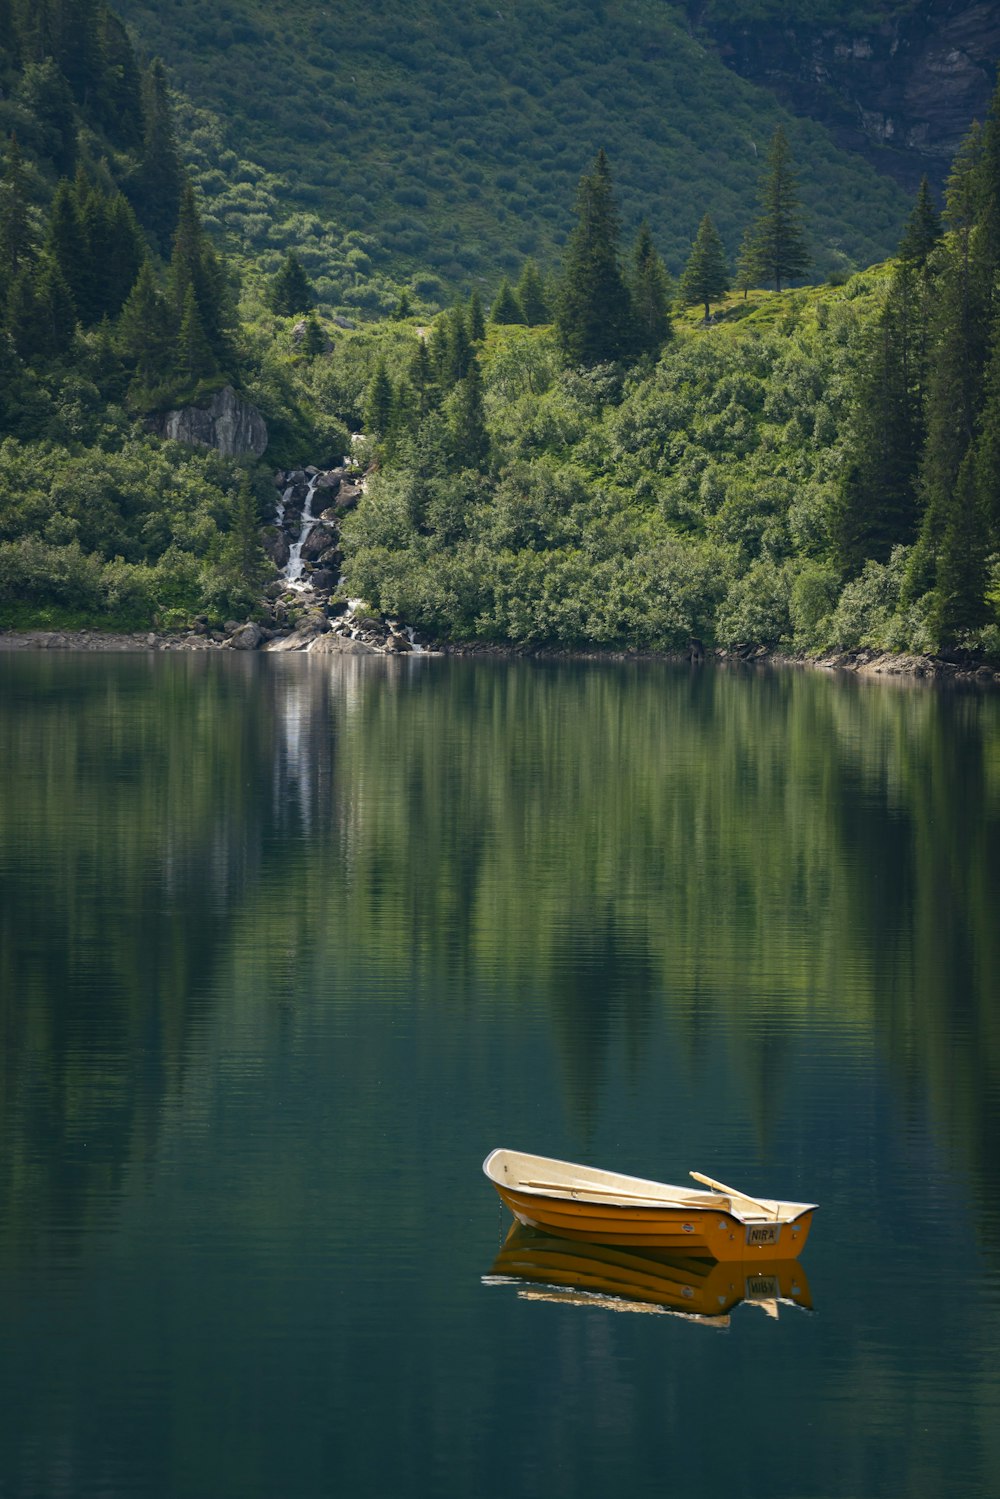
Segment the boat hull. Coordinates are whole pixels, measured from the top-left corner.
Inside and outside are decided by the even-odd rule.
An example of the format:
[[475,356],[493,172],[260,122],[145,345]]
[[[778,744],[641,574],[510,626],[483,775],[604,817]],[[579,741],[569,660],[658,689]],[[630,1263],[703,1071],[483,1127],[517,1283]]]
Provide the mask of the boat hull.
[[800,1255],[808,1237],[813,1214],[811,1208],[791,1222],[771,1223],[745,1223],[723,1210],[676,1209],[582,1202],[524,1192],[493,1182],[499,1196],[521,1224],[555,1234],[560,1238],[610,1245],[663,1248],[685,1255],[707,1256],[720,1261],[772,1260],[795,1259]]

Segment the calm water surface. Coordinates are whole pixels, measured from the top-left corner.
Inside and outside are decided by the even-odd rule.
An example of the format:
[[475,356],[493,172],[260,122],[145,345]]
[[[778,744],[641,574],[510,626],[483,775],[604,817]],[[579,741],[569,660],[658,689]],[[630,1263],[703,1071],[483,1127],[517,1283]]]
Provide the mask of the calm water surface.
[[[0,656],[0,1495],[274,1499],[318,1496],[588,1496],[740,1493],[746,1499],[991,1498],[1000,1482],[1000,699],[807,675],[434,660]],[[490,1275],[507,1226],[479,1163],[499,1143],[676,1181],[693,1167],[756,1191],[822,1203],[803,1263],[815,1311],[738,1304],[724,1325],[548,1299]]]

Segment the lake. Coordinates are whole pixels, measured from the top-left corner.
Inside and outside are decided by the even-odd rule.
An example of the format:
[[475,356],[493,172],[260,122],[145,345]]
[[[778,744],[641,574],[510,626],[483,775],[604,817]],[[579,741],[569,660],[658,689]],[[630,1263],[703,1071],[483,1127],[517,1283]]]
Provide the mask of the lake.
[[[0,1495],[147,1499],[589,1496],[736,1492],[748,1499],[993,1498],[1000,1475],[1000,696],[802,672],[421,658],[246,657],[223,655],[0,654],[0,1409]],[[480,1164],[498,1144],[676,1182],[696,1168],[752,1192],[819,1201],[795,1306],[764,1296],[702,1319],[493,1271],[509,1224]]]

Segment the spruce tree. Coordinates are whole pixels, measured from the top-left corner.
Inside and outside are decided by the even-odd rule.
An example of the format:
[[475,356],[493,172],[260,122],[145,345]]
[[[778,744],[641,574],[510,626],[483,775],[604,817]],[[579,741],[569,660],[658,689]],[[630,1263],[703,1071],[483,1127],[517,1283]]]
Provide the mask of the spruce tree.
[[123,307],[116,331],[116,340],[120,353],[134,371],[130,392],[131,404],[141,408],[145,402],[164,386],[174,359],[175,323],[167,303],[158,290],[151,260],[147,258],[144,262],[132,290]]
[[485,335],[485,321],[480,296],[478,290],[473,290],[469,300],[467,312],[467,324],[470,341],[474,344],[480,343]]
[[930,622],[940,645],[947,650],[961,644],[967,633],[982,625],[988,616],[985,600],[986,581],[987,533],[981,495],[977,483],[974,451],[970,450],[963,461],[956,480],[951,506],[938,549],[934,598]]
[[60,176],[70,176],[75,168],[77,152],[77,119],[72,92],[65,77],[53,58],[47,57],[43,61],[28,63],[17,86],[17,97],[44,127],[46,134],[44,152]]
[[8,141],[3,174],[0,180],[0,290],[32,256],[37,242],[31,218],[27,180],[22,153],[16,137],[12,135]]
[[366,433],[379,438],[386,436],[389,432],[393,414],[394,398],[392,383],[388,375],[384,360],[379,360],[366,392],[363,416],[364,429]]
[[522,309],[510,286],[508,278],[504,275],[490,309],[490,322],[497,325],[522,324],[526,321]]
[[327,350],[327,341],[314,311],[310,311],[305,320],[305,325],[302,343],[302,352],[305,357],[312,358],[325,354]]
[[893,276],[883,308],[864,335],[859,355],[852,408],[845,432],[844,459],[830,528],[838,561],[846,576],[858,575],[867,559],[886,563],[895,545],[913,543],[919,520],[917,481],[921,451],[925,435],[924,408],[926,372],[927,286],[913,262],[902,261]]
[[940,215],[932,199],[927,176],[923,175],[921,181],[916,202],[905,227],[897,252],[899,258],[922,267],[936,243],[940,240],[942,231]]
[[193,285],[189,285],[185,297],[175,348],[174,368],[181,381],[190,389],[218,374],[218,367],[203,325]]
[[744,301],[746,301],[749,289],[755,286],[761,277],[761,270],[757,255],[755,226],[751,224],[745,229],[737,255],[734,288],[743,294]]
[[135,53],[125,28],[120,19],[103,5],[99,14],[99,36],[103,65],[100,94],[98,105],[100,116],[111,139],[126,150],[135,150],[142,144],[143,136],[142,75]]
[[481,378],[477,361],[472,360],[466,375],[456,386],[448,403],[448,424],[450,447],[456,467],[483,470],[488,466],[490,447],[484,415]]
[[558,333],[565,356],[574,364],[587,365],[627,359],[635,346],[631,302],[619,262],[619,222],[607,158],[602,148],[591,171],[581,179],[577,196],[577,222],[569,238],[563,263],[556,316]]
[[445,322],[447,341],[444,370],[444,382],[446,386],[453,387],[467,375],[470,366],[474,359],[472,344],[464,311],[461,307],[455,307],[446,315]]
[[273,312],[280,316],[297,316],[308,312],[315,304],[315,296],[300,260],[294,251],[288,251],[282,264],[272,280],[268,295],[268,302]]
[[774,283],[776,291],[780,293],[783,283],[802,275],[811,262],[801,218],[796,180],[789,146],[782,127],[778,126],[770,143],[765,174],[760,187],[760,213],[754,226],[753,253],[762,275]]
[[417,416],[423,418],[436,404],[436,389],[431,357],[426,339],[419,337],[407,370],[407,379],[414,396],[414,404]]
[[400,293],[397,303],[392,315],[394,320],[401,321],[410,317],[412,309],[408,293],[404,288]]
[[36,268],[35,283],[40,327],[39,350],[42,358],[57,358],[69,351],[73,342],[77,320],[72,294],[59,266],[51,256],[43,253]]
[[182,196],[168,274],[168,297],[173,307],[178,326],[182,317],[189,287],[193,289],[203,330],[218,363],[224,366],[230,357],[228,327],[230,314],[224,271],[219,259],[204,233],[190,183],[186,183]]
[[154,60],[143,75],[141,91],[143,123],[142,158],[139,168],[129,185],[129,195],[141,224],[151,233],[161,253],[167,254],[177,223],[185,179],[176,142],[165,73],[159,60]]
[[51,205],[45,248],[55,261],[70,288],[81,323],[86,326],[100,317],[99,294],[93,265],[86,240],[74,190],[65,178],[58,185]]
[[640,228],[632,258],[630,284],[636,340],[636,351],[656,358],[671,335],[672,329],[670,312],[671,288],[670,278],[653,242],[648,224],[644,221]]
[[989,285],[985,283],[977,253],[977,215],[980,204],[979,175],[982,156],[982,133],[974,126],[954,161],[946,192],[946,212],[952,233],[941,252],[932,308],[926,406],[927,437],[921,460],[920,485],[923,509],[919,539],[908,564],[905,596],[912,601],[936,587],[939,552],[949,523],[958,477],[976,433],[989,324]]
[[706,323],[710,320],[710,303],[721,300],[729,288],[729,275],[724,246],[710,217],[707,213],[702,220],[679,284],[679,295],[685,305],[703,305]]
[[529,258],[525,262],[514,294],[522,313],[524,322],[529,326],[540,326],[551,322],[551,316],[542,279],[534,260]]

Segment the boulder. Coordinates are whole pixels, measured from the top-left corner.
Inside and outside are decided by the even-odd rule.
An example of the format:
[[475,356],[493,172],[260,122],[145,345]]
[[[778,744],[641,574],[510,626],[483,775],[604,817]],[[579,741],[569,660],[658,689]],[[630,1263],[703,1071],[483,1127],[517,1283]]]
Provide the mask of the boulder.
[[315,638],[309,647],[310,653],[331,654],[366,655],[382,654],[377,648],[357,640],[333,633],[329,633]]
[[255,622],[247,621],[232,632],[227,643],[230,648],[237,650],[255,650],[260,646],[264,638],[263,631]]
[[337,495],[336,508],[341,513],[355,507],[363,492],[361,484],[343,480],[339,487]]
[[268,437],[266,425],[259,411],[238,395],[229,385],[212,397],[206,406],[188,406],[151,417],[146,425],[159,437],[191,445],[213,448],[226,456],[237,456],[248,453],[260,457],[267,447]]
[[287,535],[280,529],[276,527],[267,529],[262,533],[261,542],[264,550],[278,570],[284,569],[289,560],[290,546]]
[[335,587],[337,575],[332,570],[324,568],[317,568],[310,576],[309,580],[315,591],[328,592]]
[[307,562],[318,560],[323,553],[329,550],[334,539],[331,533],[322,524],[313,527],[302,546],[301,555],[302,559]]

